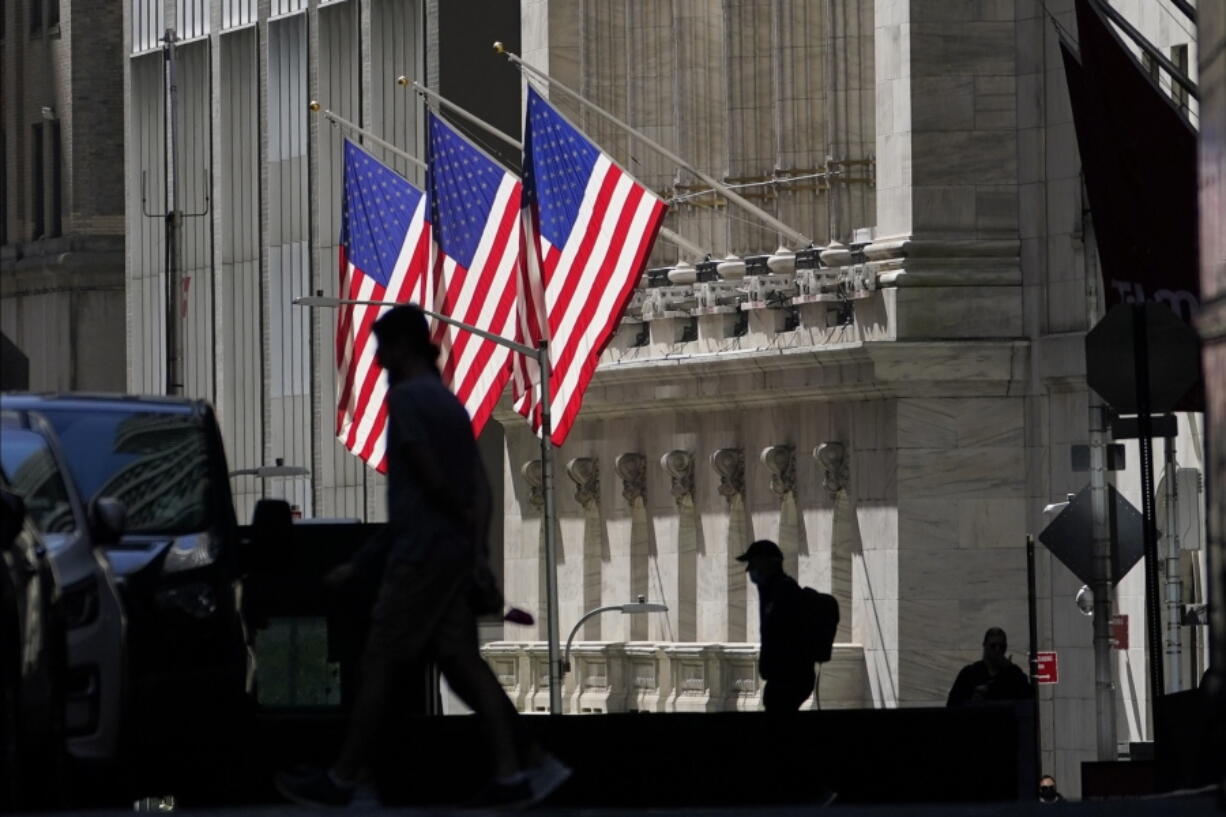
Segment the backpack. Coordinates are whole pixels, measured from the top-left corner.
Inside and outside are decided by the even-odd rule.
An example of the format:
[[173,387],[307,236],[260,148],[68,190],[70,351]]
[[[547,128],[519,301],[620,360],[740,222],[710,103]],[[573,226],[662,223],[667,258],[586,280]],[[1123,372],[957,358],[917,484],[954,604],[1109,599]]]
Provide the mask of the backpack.
[[803,631],[813,654],[813,660],[819,664],[831,660],[833,645],[840,617],[838,601],[832,595],[820,592],[810,587],[804,587],[802,591],[804,622]]

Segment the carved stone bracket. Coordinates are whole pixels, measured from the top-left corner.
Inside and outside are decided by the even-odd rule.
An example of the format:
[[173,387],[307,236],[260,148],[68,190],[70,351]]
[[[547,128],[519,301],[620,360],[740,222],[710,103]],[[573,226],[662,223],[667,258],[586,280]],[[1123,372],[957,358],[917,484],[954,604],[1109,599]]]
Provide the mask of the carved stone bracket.
[[524,463],[521,469],[521,474],[529,487],[528,501],[531,506],[538,511],[544,508],[543,478],[543,463],[539,460],[531,460]]
[[645,499],[646,487],[646,458],[642,454],[634,452],[629,452],[619,455],[615,460],[615,469],[618,475],[623,480],[622,492],[627,502],[632,505],[639,499]]
[[845,445],[840,442],[829,442],[818,445],[812,454],[824,470],[823,484],[832,498],[847,487],[849,480],[849,467]]
[[745,462],[743,448],[721,448],[713,452],[711,456],[711,465],[720,477],[719,493],[729,501],[737,495],[744,495],[745,489]]
[[795,453],[795,447],[786,443],[764,447],[759,458],[771,475],[770,487],[775,494],[781,497],[789,493],[794,493],[796,484]]
[[571,460],[567,465],[567,474],[576,485],[575,499],[586,508],[599,500],[600,489],[599,470],[599,464],[596,459],[587,457],[579,457]]
[[692,499],[694,490],[694,466],[693,457],[687,450],[671,450],[661,457],[661,466],[669,475],[671,479],[671,491],[676,502],[687,496]]

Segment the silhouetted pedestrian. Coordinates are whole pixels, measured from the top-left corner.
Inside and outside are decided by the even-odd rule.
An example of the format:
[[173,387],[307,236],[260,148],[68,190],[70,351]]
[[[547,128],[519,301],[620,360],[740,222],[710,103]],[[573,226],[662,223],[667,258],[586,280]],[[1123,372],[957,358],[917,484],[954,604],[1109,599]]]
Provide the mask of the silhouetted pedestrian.
[[782,552],[773,541],[757,540],[737,560],[745,563],[751,580],[758,589],[760,616],[760,640],[759,671],[765,682],[762,698],[766,712],[796,712],[814,690],[816,681],[813,652],[805,620],[806,612],[802,589],[795,579],[784,573]]
[[487,605],[473,576],[488,566],[487,538],[492,499],[466,410],[440,379],[435,361],[440,350],[430,342],[428,326],[421,309],[407,304],[390,310],[374,324],[378,362],[388,372],[389,388],[387,399],[388,531],[353,561],[330,573],[332,583],[347,581],[365,565],[382,565],[382,579],[372,613],[359,688],[340,755],[330,770],[297,775],[278,774],[277,787],[288,799],[305,804],[340,806],[350,802],[375,746],[399,670],[433,657],[453,690],[481,719],[484,737],[493,753],[493,779],[473,805],[526,805],[544,798],[567,778],[570,771],[526,736],[514,707],[479,652],[474,604]]
[[983,659],[966,666],[960,671],[948,696],[947,705],[951,707],[990,701],[1022,700],[1032,698],[1032,688],[1026,676],[1007,656],[1007,637],[1005,631],[997,626],[986,630],[983,643]]
[[1058,791],[1055,779],[1049,775],[1044,775],[1039,782],[1039,802],[1047,804],[1061,802],[1065,799]]

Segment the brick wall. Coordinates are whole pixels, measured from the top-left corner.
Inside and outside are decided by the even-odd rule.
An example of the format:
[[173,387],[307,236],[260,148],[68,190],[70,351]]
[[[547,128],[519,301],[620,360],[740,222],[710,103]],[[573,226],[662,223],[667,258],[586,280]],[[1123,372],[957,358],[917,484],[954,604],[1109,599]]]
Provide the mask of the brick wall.
[[70,210],[75,230],[121,233],[123,229],[124,194],[123,167],[123,3],[99,3],[94,0],[63,0],[72,3],[71,135],[68,139],[72,153]]

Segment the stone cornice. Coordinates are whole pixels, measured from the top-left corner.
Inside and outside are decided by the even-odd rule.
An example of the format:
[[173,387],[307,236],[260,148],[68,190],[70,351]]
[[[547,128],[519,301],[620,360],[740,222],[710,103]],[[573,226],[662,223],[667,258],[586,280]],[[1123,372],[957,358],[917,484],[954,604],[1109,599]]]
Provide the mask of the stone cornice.
[[862,249],[876,275],[877,288],[899,287],[952,286],[980,287],[987,286],[1016,286],[1021,284],[1020,255],[1020,241],[1013,239],[991,240],[914,239],[906,236],[880,238]]
[[[827,347],[787,348],[771,347],[710,354],[680,355],[601,365],[584,396],[583,419],[635,416],[653,412],[769,405],[791,400],[847,400],[905,396],[999,396],[1023,393],[1028,387],[1029,341],[1024,339],[860,342]],[[506,403],[499,407],[498,418],[504,422],[519,420]]]

